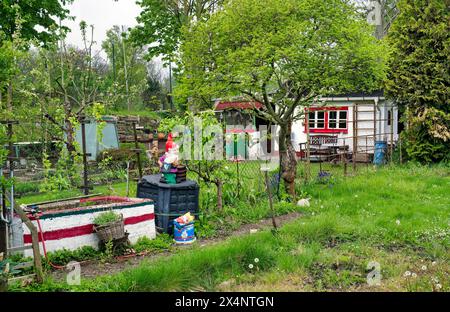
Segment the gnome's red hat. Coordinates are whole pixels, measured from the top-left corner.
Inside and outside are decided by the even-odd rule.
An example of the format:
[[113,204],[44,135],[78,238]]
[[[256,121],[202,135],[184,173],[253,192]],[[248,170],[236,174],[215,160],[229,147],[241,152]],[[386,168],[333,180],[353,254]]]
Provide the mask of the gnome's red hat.
[[172,133],[169,133],[167,142],[166,143],[166,152],[170,152],[168,151],[173,148],[174,144],[173,137]]

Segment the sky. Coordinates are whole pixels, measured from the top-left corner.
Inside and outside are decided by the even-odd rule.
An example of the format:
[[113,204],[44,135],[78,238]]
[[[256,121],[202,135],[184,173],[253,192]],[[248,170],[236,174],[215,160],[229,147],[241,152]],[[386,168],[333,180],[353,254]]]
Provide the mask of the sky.
[[67,35],[66,43],[82,47],[82,42],[81,33],[79,27],[80,22],[84,21],[89,25],[93,24],[95,28],[94,35],[95,47],[96,51],[101,49],[101,44],[106,38],[106,32],[115,25],[122,25],[126,27],[134,27],[137,23],[135,18],[139,15],[140,9],[135,0],[118,0],[117,2],[112,0],[75,0],[73,4],[67,6],[70,10],[70,15],[75,17],[75,21],[65,21],[64,25],[69,27],[73,31]]

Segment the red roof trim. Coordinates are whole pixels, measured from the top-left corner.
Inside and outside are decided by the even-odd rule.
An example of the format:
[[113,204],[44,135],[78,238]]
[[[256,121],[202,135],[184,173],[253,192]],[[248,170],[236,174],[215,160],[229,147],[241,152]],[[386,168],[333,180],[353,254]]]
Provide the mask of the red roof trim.
[[220,111],[228,109],[238,109],[242,110],[249,109],[260,109],[264,106],[261,103],[257,102],[219,102],[216,106],[216,111]]

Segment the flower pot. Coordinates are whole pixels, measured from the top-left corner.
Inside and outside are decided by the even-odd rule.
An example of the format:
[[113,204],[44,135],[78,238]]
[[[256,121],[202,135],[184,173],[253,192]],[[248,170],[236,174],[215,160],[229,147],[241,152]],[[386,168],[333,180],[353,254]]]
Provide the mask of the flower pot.
[[124,223],[123,217],[123,215],[120,220],[103,225],[94,225],[94,231],[98,236],[100,240],[101,241],[105,243],[111,241],[121,239],[125,237]]

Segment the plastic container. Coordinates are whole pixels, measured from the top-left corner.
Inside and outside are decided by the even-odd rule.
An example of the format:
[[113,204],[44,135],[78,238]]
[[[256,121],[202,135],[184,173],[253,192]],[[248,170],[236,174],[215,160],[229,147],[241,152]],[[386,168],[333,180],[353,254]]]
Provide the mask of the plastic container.
[[148,198],[153,200],[155,204],[156,227],[158,231],[169,234],[173,234],[173,220],[188,212],[197,217],[199,213],[199,185],[194,181],[188,180],[184,182],[175,184],[160,183],[161,175],[153,175],[151,176],[144,176],[138,184],[137,191],[137,198]]
[[385,159],[387,147],[387,142],[385,141],[376,141],[375,144],[374,163],[376,165],[382,165],[385,163]]
[[164,173],[163,175],[165,180],[167,184],[177,184],[177,177],[175,173]]
[[174,227],[173,232],[174,230],[174,239],[177,244],[190,244],[196,241],[195,232],[194,222],[193,222],[186,224],[179,224],[177,221],[173,221]]

